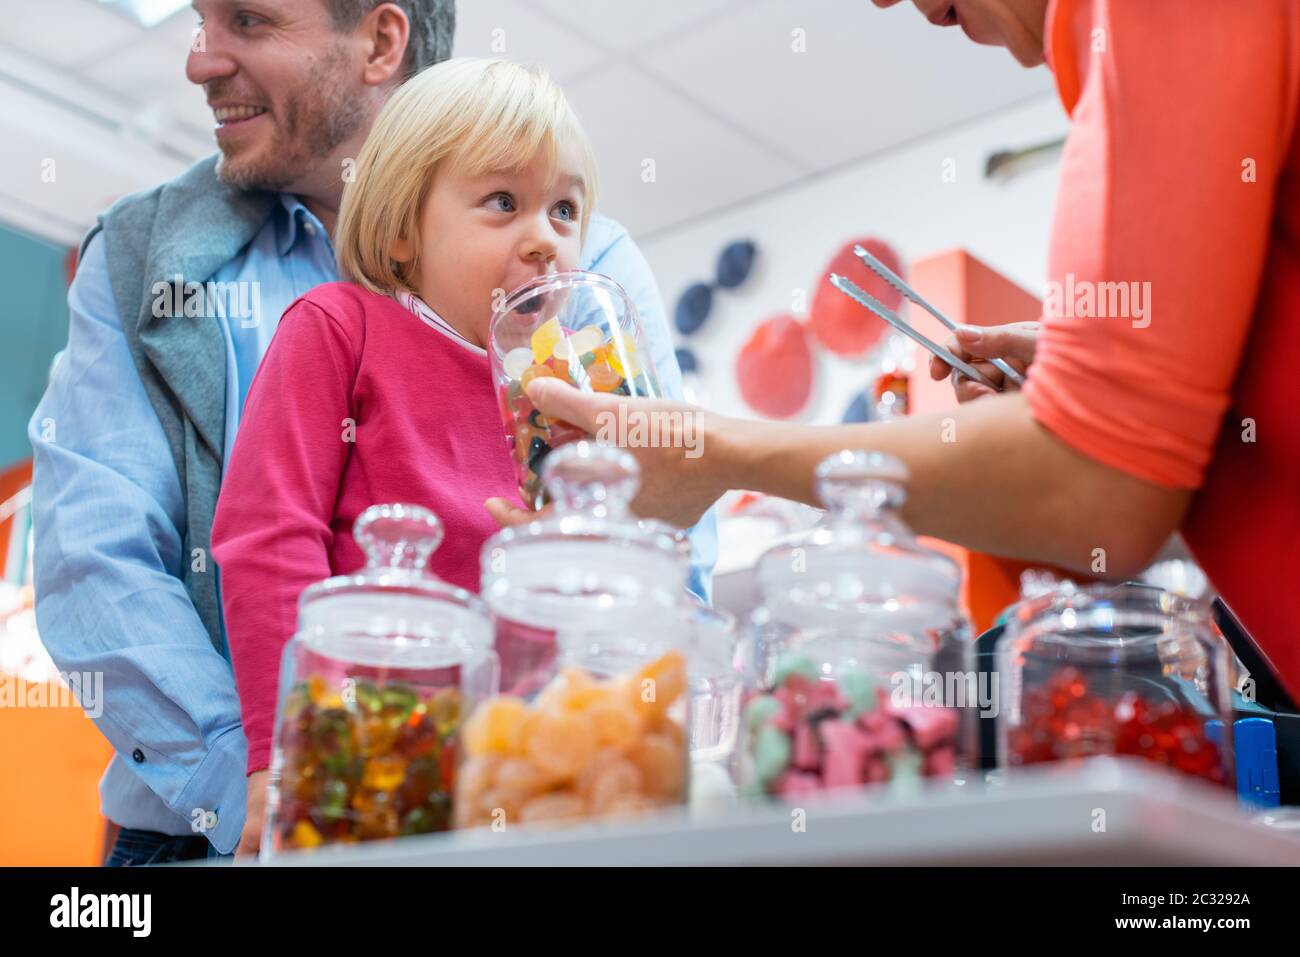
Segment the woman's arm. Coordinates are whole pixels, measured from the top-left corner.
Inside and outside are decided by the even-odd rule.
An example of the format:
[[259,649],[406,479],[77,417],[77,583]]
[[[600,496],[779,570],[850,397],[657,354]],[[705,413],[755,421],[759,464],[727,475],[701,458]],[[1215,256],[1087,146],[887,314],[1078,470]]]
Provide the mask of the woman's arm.
[[[915,530],[987,552],[1046,562],[1099,574],[1124,577],[1141,569],[1179,523],[1190,496],[1137,479],[1076,452],[1034,421],[1021,395],[1003,395],[969,403],[949,412],[887,422],[820,427],[725,418],[682,404],[585,394],[563,384],[536,380],[528,391],[542,413],[573,422],[595,434],[620,419],[619,404],[630,427],[639,416],[658,417],[658,435],[672,434],[677,422],[695,421],[702,454],[688,458],[683,435],[656,448],[629,448],[642,465],[643,488],[634,504],[637,513],[687,525],[728,488],[744,488],[819,505],[813,478],[817,463],[842,448],[881,450],[899,457],[913,476],[904,515]],[[527,520],[531,515],[496,499],[489,507],[503,524]]]

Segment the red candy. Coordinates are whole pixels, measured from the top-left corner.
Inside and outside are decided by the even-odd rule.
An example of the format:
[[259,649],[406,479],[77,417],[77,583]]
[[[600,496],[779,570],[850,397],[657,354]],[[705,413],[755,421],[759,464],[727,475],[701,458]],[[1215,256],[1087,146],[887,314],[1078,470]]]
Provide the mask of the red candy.
[[1113,704],[1089,693],[1081,672],[1068,666],[1052,674],[1042,688],[1026,692],[1022,703],[1022,724],[1010,730],[1007,742],[1013,766],[1107,754],[1137,756],[1222,784],[1224,772],[1217,746],[1205,736],[1204,719],[1195,712],[1169,700],[1154,706],[1130,690]]

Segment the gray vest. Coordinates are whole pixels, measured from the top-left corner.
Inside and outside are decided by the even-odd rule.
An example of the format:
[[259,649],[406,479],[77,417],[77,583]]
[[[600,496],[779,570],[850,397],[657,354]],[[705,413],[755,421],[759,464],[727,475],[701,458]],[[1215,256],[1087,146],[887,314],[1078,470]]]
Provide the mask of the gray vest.
[[272,193],[239,191],[220,182],[215,173],[217,156],[212,155],[162,186],[123,198],[100,216],[81,247],[102,229],[112,292],[133,361],[167,438],[185,499],[186,515],[182,535],[181,579],[217,651],[225,655],[215,569],[210,556],[210,535],[221,477],[224,447],[226,355],[218,318],[154,317],[154,284],[181,277],[184,282],[207,282],[218,269],[237,256],[264,225],[277,198]]

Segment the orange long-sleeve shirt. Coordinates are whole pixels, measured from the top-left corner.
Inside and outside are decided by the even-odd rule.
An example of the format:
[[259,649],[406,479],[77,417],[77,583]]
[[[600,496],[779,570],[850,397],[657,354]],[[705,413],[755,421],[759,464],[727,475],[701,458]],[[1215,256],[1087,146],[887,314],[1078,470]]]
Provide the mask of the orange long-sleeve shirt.
[[1035,419],[1066,443],[1096,460],[1161,486],[1197,490],[1182,532],[1217,589],[1255,638],[1295,698],[1300,699],[1300,631],[1290,592],[1300,578],[1300,424],[1293,415],[1300,393],[1300,149],[1295,138],[1300,99],[1300,0],[1052,0],[1047,19],[1047,53],[1062,100],[1073,121],[1061,163],[1042,340],[1025,391]]

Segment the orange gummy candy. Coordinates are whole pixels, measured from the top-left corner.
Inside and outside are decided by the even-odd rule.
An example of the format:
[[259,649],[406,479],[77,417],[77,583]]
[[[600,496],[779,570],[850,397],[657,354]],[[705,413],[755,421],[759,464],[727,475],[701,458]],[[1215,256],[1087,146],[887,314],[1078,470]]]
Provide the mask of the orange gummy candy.
[[466,749],[470,755],[505,754],[512,751],[518,738],[519,728],[527,712],[527,706],[521,698],[510,696],[497,696],[483,703],[463,726],[463,738]]
[[600,770],[592,779],[588,793],[592,807],[601,812],[618,798],[627,794],[640,794],[644,786],[643,773],[637,765],[627,760],[619,760]]
[[599,746],[626,749],[634,743],[643,730],[644,721],[640,712],[626,703],[626,699],[608,695],[602,700],[596,702],[586,710],[585,715],[592,725]]
[[588,378],[593,391],[607,393],[612,392],[622,384],[624,378],[604,364],[592,363],[587,369]]
[[558,780],[568,779],[578,774],[592,758],[596,750],[596,738],[594,730],[585,718],[573,712],[547,710],[537,714],[527,730],[523,743],[527,755],[542,772]]
[[667,736],[656,734],[647,734],[630,752],[629,757],[643,773],[645,791],[649,796],[679,798],[685,781],[685,751]]
[[530,382],[537,378],[553,377],[557,377],[556,373],[550,366],[543,364],[535,364],[528,367],[524,372],[520,380],[523,387],[527,387]]
[[632,817],[644,814],[655,807],[654,802],[642,794],[636,793],[621,793],[610,799],[601,809],[602,815],[607,818],[613,818]]
[[545,789],[549,782],[546,776],[529,760],[522,758],[506,758],[498,767],[494,776],[495,786],[531,796]]
[[643,714],[652,719],[659,718],[686,690],[686,663],[684,655],[680,651],[672,650],[640,669],[632,676],[628,689],[633,705]]
[[582,817],[586,807],[579,796],[566,792],[552,792],[534,798],[524,805],[519,818],[525,823],[538,823],[569,820]]

